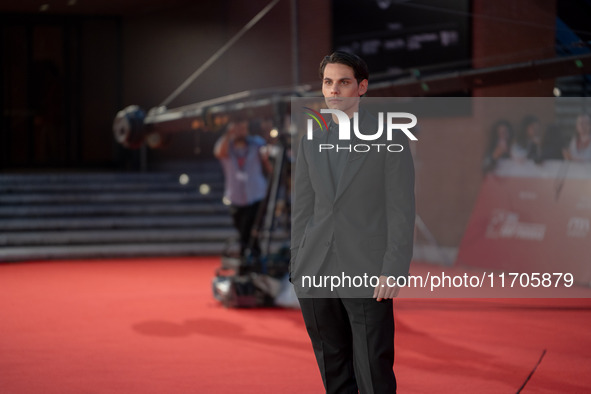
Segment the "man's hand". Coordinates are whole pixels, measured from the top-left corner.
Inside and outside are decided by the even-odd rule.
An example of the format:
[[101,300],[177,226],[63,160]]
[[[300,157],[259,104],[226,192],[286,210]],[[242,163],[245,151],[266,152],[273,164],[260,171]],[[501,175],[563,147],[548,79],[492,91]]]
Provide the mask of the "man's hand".
[[379,277],[379,284],[375,287],[373,296],[378,302],[387,299],[391,299],[396,298],[398,294],[400,289],[395,283],[391,283],[391,286],[388,285],[388,277],[383,275]]

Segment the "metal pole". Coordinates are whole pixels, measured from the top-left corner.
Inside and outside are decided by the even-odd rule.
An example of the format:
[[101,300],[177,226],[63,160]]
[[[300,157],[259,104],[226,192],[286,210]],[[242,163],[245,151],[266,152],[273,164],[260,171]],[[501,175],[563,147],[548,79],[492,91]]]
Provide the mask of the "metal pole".
[[298,19],[298,0],[291,0],[291,35],[292,57],[292,82],[293,86],[298,86],[300,82],[299,81],[299,40],[298,36],[299,32]]
[[160,104],[160,107],[165,107],[189,86],[192,82],[212,65],[216,61],[237,41],[273,8],[280,0],[273,0],[256,15],[235,35],[224,45],[217,51],[201,66],[190,76],[169,96]]

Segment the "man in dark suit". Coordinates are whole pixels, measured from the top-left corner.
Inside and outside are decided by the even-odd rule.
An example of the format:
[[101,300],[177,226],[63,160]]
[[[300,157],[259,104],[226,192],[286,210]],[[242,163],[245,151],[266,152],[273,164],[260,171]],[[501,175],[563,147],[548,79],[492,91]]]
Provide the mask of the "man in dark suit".
[[[327,393],[396,393],[396,379],[393,371],[394,343],[393,299],[400,289],[389,278],[407,276],[412,255],[415,210],[414,201],[414,169],[407,137],[401,132],[394,132],[388,142],[385,136],[374,142],[382,144],[382,149],[366,152],[362,149],[321,149],[336,145],[366,143],[353,133],[356,118],[359,131],[366,135],[374,133],[379,125],[375,116],[359,108],[360,98],[368,89],[368,70],[364,61],[355,55],[343,52],[336,52],[324,58],[320,66],[323,96],[329,109],[337,109],[351,120],[351,140],[339,141],[339,118],[334,111],[327,130],[315,130],[310,138],[302,137],[297,155],[292,214],[292,231],[290,275],[300,302],[303,316]],[[325,278],[338,277],[344,280],[337,290],[326,286],[310,286],[305,277]],[[362,286],[345,285],[344,278],[364,278],[367,282]],[[400,148],[389,151],[383,147],[392,143]],[[376,279],[367,284],[368,276]]]

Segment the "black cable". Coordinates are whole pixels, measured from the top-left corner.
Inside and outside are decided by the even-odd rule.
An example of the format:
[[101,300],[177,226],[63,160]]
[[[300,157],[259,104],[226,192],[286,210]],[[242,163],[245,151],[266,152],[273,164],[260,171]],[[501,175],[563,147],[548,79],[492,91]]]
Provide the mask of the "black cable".
[[547,350],[545,349],[544,349],[538,361],[524,382],[521,386],[517,391],[516,394],[519,394],[524,389],[526,385],[529,381],[535,372],[537,368],[540,364],[542,360],[545,355]]

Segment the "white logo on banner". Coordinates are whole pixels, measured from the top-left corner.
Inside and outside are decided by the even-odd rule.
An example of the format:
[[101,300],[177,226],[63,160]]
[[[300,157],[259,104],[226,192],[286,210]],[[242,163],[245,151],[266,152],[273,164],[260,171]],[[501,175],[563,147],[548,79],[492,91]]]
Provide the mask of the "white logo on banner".
[[568,227],[567,234],[570,237],[574,237],[581,238],[586,237],[589,231],[590,227],[590,222],[588,218],[576,217],[571,217],[568,223]]
[[544,239],[546,228],[545,224],[519,222],[519,217],[518,213],[501,210],[495,210],[487,227],[486,234],[486,238],[511,238],[537,241],[541,241]]

